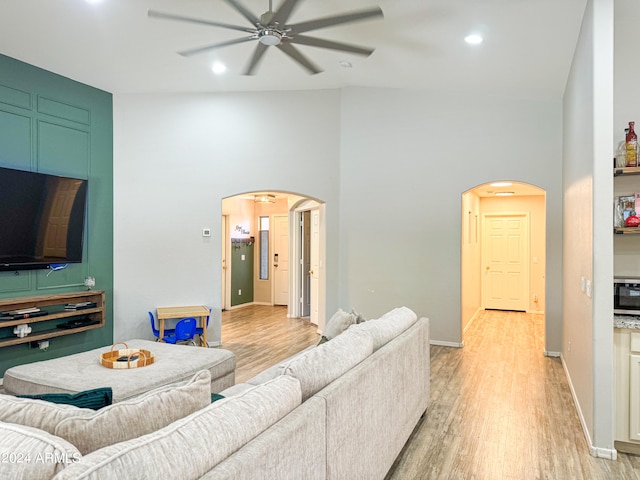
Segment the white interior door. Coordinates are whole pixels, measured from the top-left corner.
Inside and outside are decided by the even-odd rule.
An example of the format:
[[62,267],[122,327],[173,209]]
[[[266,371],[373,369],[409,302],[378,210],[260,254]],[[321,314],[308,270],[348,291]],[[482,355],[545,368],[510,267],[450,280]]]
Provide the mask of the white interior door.
[[483,241],[482,246],[484,271],[482,276],[483,280],[483,297],[484,309],[519,310],[526,311],[528,307],[529,272],[528,263],[529,239],[528,214],[500,214],[492,215],[488,214],[483,217]]
[[318,209],[311,210],[310,227],[310,264],[311,268],[309,272],[310,276],[310,322],[318,326],[319,312],[319,284],[320,262],[320,213]]
[[288,305],[289,295],[289,236],[288,215],[273,216],[273,231],[274,246],[273,253],[274,291],[274,305]]

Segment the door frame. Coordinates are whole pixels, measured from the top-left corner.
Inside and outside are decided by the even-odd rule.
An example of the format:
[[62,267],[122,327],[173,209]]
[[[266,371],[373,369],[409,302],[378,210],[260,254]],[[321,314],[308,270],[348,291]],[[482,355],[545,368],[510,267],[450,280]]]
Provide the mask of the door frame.
[[231,276],[231,267],[232,269],[230,250],[231,246],[229,228],[229,215],[222,215],[222,231],[221,236],[222,252],[221,267],[222,271],[221,294],[221,310],[229,310],[231,305],[231,296],[230,292]]
[[[289,212],[290,229],[290,299],[288,310],[288,316],[298,318],[302,315],[300,301],[302,290],[301,286],[302,278],[300,264],[302,258],[301,217],[300,212],[308,210],[318,210],[320,223],[319,228],[320,232],[319,239],[319,265],[318,280],[319,284],[318,295],[318,332],[321,333],[324,329],[326,314],[326,273],[325,269],[326,247],[326,235],[325,204],[306,198],[292,206]],[[292,269],[291,265],[297,265]]]

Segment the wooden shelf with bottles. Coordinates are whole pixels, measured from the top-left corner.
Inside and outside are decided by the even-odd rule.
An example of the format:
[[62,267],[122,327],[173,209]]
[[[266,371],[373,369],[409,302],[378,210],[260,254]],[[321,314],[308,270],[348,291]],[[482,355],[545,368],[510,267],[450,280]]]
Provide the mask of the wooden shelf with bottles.
[[[16,336],[0,338],[0,347],[4,347],[69,335],[85,331],[104,327],[106,322],[105,301],[105,293],[101,291],[91,291],[87,291],[4,299],[0,299],[0,312],[37,308],[47,312],[46,315],[4,320],[0,320],[0,329],[11,328],[23,324],[32,324],[44,322],[51,322],[51,328],[29,334],[21,338]],[[96,303],[95,307],[73,310],[65,310],[65,305],[83,302]],[[75,318],[83,319],[82,323],[77,326],[61,329],[58,325],[71,321]],[[54,322],[57,320],[64,320],[67,322]]]

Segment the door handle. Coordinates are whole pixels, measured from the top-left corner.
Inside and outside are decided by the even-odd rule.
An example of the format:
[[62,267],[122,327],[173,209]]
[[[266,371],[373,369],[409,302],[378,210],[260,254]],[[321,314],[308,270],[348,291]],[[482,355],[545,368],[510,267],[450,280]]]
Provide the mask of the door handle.
[[486,266],[486,271],[489,271],[490,270],[490,266]]
[[313,275],[314,273],[313,269],[312,271],[311,269],[309,272],[310,275]]

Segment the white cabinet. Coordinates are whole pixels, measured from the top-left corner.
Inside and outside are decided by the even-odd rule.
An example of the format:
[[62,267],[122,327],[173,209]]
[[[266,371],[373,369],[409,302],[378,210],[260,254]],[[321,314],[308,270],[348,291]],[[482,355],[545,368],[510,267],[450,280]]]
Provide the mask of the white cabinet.
[[[629,439],[640,442],[640,352],[637,353],[633,352],[629,356],[629,371],[630,375],[629,382]],[[633,338],[631,343],[633,344]],[[635,335],[640,335],[636,333]]]
[[640,454],[640,330],[615,328],[614,333],[615,391],[615,448],[619,451],[636,454]]

